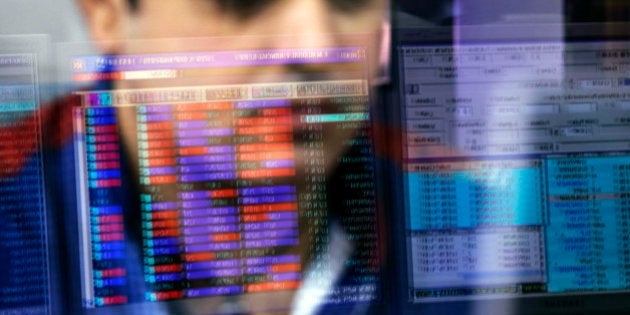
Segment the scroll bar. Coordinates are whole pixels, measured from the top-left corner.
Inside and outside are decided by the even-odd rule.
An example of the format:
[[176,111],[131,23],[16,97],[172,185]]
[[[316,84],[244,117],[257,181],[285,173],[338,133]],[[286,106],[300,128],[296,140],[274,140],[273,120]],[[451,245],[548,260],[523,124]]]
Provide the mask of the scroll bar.
[[83,125],[83,108],[73,108],[73,121],[74,129],[75,157],[78,167],[78,176],[76,176],[77,184],[78,203],[79,231],[79,240],[80,244],[79,249],[83,302],[83,306],[91,308],[94,307],[94,292],[92,262],[92,249],[91,242],[89,197],[86,176],[87,172],[85,150],[85,128]]

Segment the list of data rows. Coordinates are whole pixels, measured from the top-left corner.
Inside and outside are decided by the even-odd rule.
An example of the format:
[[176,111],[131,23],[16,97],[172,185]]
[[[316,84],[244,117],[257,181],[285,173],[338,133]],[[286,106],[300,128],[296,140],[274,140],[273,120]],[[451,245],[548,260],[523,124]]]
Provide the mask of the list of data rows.
[[531,154],[567,152],[612,151],[630,147],[626,135],[630,129],[630,94],[626,93],[630,82],[627,72],[627,43],[620,43],[603,48],[591,43],[567,44],[523,44],[463,45],[455,48],[446,46],[406,47],[402,49],[402,77],[401,98],[403,123],[408,132],[404,138],[407,159],[427,157],[449,156]]
[[[497,284],[497,274],[518,283],[531,283],[535,278],[546,283],[548,292],[561,292],[581,290],[614,290],[630,288],[630,215],[627,210],[630,200],[630,157],[621,155],[593,156],[563,156],[535,159],[429,163],[409,165],[407,171],[407,216],[410,245],[410,260],[416,281],[416,287],[444,286],[443,279],[450,279],[451,284],[482,283],[488,285]],[[490,268],[495,271],[492,277],[476,271],[491,265],[479,263],[490,256],[496,263],[504,260],[498,254],[510,254],[513,269],[505,272],[500,268]],[[468,259],[459,248],[467,244],[477,248],[494,249],[473,252]],[[496,245],[496,239],[514,238],[520,241],[503,246]],[[441,280],[421,275],[433,271],[443,273]]]

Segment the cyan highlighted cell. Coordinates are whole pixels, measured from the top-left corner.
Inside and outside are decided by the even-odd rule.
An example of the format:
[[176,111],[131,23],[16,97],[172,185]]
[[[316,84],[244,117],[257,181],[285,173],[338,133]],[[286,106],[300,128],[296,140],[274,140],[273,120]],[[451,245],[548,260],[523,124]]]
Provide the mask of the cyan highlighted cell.
[[311,115],[305,115],[300,117],[300,121],[304,123],[331,123],[338,122],[361,121],[367,121],[371,119],[369,113],[347,113],[345,114],[333,114]]
[[411,173],[406,174],[407,192],[408,227],[413,230],[425,230],[439,228],[471,228],[483,226],[536,225],[541,224],[543,209],[540,176],[540,170],[536,168],[514,168],[516,169],[484,170],[446,171]]
[[28,111],[37,110],[35,102],[10,102],[8,103],[0,103],[0,112],[9,112],[24,111]]

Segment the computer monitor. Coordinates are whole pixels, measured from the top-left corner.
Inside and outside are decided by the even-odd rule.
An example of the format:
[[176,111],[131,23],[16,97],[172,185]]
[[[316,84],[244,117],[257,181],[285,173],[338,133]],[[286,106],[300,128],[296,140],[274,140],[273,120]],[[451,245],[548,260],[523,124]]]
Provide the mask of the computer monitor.
[[393,224],[406,227],[395,235],[396,248],[403,254],[398,257],[401,313],[445,314],[455,312],[465,314],[595,314],[625,313],[628,308],[630,257],[628,204],[630,105],[628,62],[630,56],[629,25],[625,23],[575,24],[504,24],[497,25],[399,29],[394,32],[396,95],[391,113],[402,141],[397,200],[400,210]]
[[74,93],[78,105],[73,107],[74,155],[67,167],[76,179],[75,191],[68,194],[68,240],[75,258],[68,265],[70,310],[93,314],[116,314],[123,312],[138,314],[171,313],[203,314],[290,311],[312,315],[326,310],[378,310],[382,305],[381,251],[371,124],[371,66],[373,47],[363,36],[349,36],[345,45],[261,49],[248,47],[248,38],[183,39],[130,42],[132,55],[86,55],[84,46],[71,44],[60,46],[61,81],[82,84]]
[[0,314],[44,314],[56,309],[57,305],[54,299],[55,258],[55,235],[45,194],[45,177],[41,119],[41,100],[45,90],[51,86],[47,79],[48,53],[47,38],[43,36],[6,36],[0,36],[0,219],[0,310]]

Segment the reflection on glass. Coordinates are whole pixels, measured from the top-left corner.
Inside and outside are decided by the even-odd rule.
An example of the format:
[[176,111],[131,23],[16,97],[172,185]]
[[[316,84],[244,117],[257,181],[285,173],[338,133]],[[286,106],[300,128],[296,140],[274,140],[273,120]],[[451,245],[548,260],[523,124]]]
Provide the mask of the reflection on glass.
[[565,41],[557,36],[564,32],[555,25],[540,26],[462,27],[456,31],[457,43],[450,46],[439,42],[449,38],[422,34],[440,34],[438,30],[405,30],[399,39],[401,113],[404,130],[404,179],[406,210],[409,302],[422,304],[444,301],[472,301],[469,312],[482,314],[492,303],[477,301],[492,299],[505,312],[540,312],[536,307],[519,309],[520,301],[507,298],[551,296],[556,293],[611,292],[628,289],[628,257],[627,174],[630,127],[627,123],[628,83],[626,67],[629,41],[607,39],[603,33],[593,41]]
[[[380,282],[372,143],[369,126],[367,50],[361,46],[346,47],[208,51],[100,56],[71,56],[71,77],[76,81],[107,82],[109,86],[132,87],[123,89],[96,88],[77,92],[82,105],[73,109],[79,198],[77,211],[80,243],[81,288],[84,307],[100,314],[114,305],[128,305],[137,311],[138,303],[187,300],[173,308],[197,314],[217,311],[226,304],[244,311],[289,310],[293,302],[297,313],[305,310],[304,302],[292,298],[294,291],[301,289],[315,311],[325,305],[351,305],[379,300]],[[149,304],[144,311],[156,311],[161,307]],[[164,47],[164,41],[155,43],[154,47]],[[284,71],[287,64],[293,71]]]
[[[318,0],[232,1],[112,1],[76,0],[85,29],[65,32],[63,38],[72,38],[73,31],[89,34],[91,43],[56,45],[57,68],[58,90],[47,84],[37,87],[36,63],[9,64],[8,58],[28,60],[29,51],[7,52],[0,46],[0,130],[2,137],[0,228],[8,233],[1,235],[2,267],[0,271],[0,314],[7,308],[18,313],[153,314],[273,313],[320,314],[341,309],[361,314],[383,306],[381,240],[378,229],[375,165],[371,125],[373,86],[382,61],[379,50],[388,7],[385,0],[337,1]],[[53,235],[55,255],[48,256],[43,192],[48,193],[48,213],[60,235]],[[62,95],[40,107],[37,88],[56,90]],[[49,290],[61,303],[47,310]],[[45,24],[31,19],[27,29],[42,29]],[[46,269],[47,264],[60,265],[60,271]],[[64,12],[57,19],[67,19],[74,12]],[[42,188],[44,170],[48,185]]]
[[46,209],[44,196],[42,158],[42,136],[40,126],[38,72],[38,49],[41,38],[0,37],[0,232],[0,309],[0,313],[45,313],[49,307],[49,293]]

